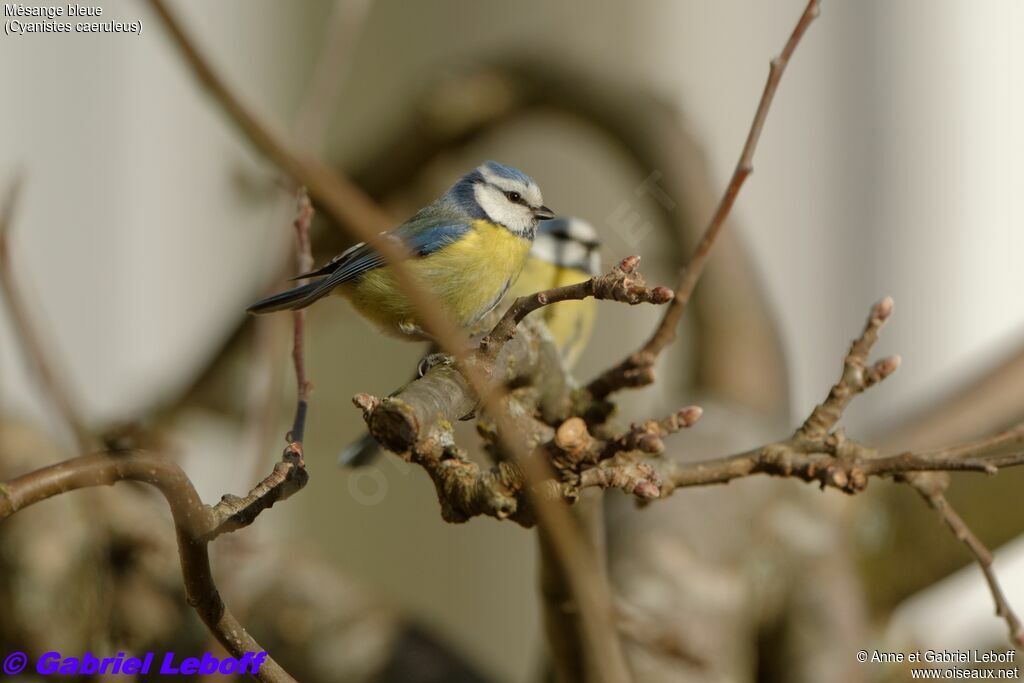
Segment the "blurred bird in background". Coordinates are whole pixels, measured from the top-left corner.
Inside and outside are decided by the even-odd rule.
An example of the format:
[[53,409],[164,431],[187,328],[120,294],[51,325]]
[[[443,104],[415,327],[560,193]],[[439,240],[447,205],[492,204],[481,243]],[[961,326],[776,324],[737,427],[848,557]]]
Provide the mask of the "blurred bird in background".
[[[538,185],[521,171],[489,160],[458,180],[446,193],[386,235],[399,242],[413,255],[405,265],[420,285],[426,287],[461,327],[471,328],[497,306],[519,274],[534,239],[538,221],[554,217],[545,205]],[[258,301],[246,310],[255,314],[304,308],[334,291],[348,298],[356,310],[387,333],[410,339],[429,339],[410,301],[401,291],[385,259],[365,243],[356,244],[320,268],[296,277],[319,279]]]
[[[601,270],[600,242],[593,226],[585,220],[573,217],[559,218],[541,222],[527,261],[505,301],[509,305],[518,297],[533,294],[543,290],[575,284],[599,275]],[[589,340],[596,318],[597,300],[588,299],[561,302],[545,307],[539,312],[550,332],[567,368],[574,367]]]
[[[595,228],[589,223],[576,217],[561,217],[539,223],[532,247],[519,276],[510,289],[508,295],[492,316],[487,316],[476,332],[486,332],[497,320],[499,315],[518,298],[549,289],[578,283],[599,275],[601,270],[600,243]],[[569,370],[575,365],[590,338],[596,318],[597,301],[589,298],[582,300],[561,302],[545,307],[538,312],[550,332],[565,365]],[[338,466],[361,467],[370,464],[379,452],[378,444],[368,432],[343,450],[338,458]]]

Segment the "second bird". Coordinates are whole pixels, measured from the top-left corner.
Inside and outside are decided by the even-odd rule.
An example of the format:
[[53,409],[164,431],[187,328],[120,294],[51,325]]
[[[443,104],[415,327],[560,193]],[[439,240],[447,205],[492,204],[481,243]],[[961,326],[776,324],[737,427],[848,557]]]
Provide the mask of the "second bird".
[[[413,256],[404,263],[420,285],[429,289],[458,325],[468,329],[497,306],[520,273],[534,238],[538,220],[553,218],[535,182],[522,172],[490,160],[461,178],[446,193],[386,235],[399,241]],[[319,269],[299,276],[321,278],[254,303],[247,311],[258,314],[282,310],[303,308],[334,291],[346,297],[361,314],[386,332],[413,339],[427,338],[411,302],[401,291],[383,257],[363,242],[350,248]]]

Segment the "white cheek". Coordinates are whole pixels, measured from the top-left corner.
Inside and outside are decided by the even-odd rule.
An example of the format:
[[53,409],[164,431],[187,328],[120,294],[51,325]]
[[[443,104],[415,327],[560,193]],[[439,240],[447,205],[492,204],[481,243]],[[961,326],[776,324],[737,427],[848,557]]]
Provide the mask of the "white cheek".
[[537,235],[531,248],[530,255],[543,261],[554,264],[559,263],[559,252],[557,240],[546,234],[541,233]]
[[570,240],[562,240],[553,238],[546,234],[542,234],[537,237],[531,250],[531,255],[547,262],[561,266],[585,270],[595,276],[600,274],[600,256],[596,250],[592,250],[580,243]]
[[529,209],[518,204],[510,203],[498,190],[478,184],[474,189],[475,199],[491,221],[505,226],[516,233],[526,233],[534,228],[534,219]]
[[567,230],[567,234],[575,241],[587,243],[594,243],[599,242],[595,228],[589,223],[581,219],[571,218],[568,223]]

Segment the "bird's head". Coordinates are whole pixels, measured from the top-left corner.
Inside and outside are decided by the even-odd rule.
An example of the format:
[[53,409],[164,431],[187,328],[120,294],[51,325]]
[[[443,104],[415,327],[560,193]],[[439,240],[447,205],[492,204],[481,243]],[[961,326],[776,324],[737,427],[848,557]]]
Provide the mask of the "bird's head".
[[548,262],[559,267],[581,271],[595,277],[601,274],[600,241],[596,231],[592,225],[583,219],[571,217],[561,217],[551,220],[544,220],[539,224],[536,237],[531,252],[531,256]]
[[487,161],[465,176],[451,190],[460,207],[474,215],[480,215],[520,236],[533,238],[539,220],[553,218],[553,212],[544,205],[540,189],[531,178],[519,170],[491,161]]

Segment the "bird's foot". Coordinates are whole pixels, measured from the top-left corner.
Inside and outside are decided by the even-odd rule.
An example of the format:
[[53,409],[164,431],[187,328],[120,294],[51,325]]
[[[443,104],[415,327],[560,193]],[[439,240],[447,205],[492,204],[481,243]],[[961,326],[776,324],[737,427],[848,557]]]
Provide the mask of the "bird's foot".
[[435,352],[427,355],[421,359],[417,367],[417,372],[419,377],[423,377],[432,369],[440,365],[451,365],[455,363],[455,357],[441,352]]

